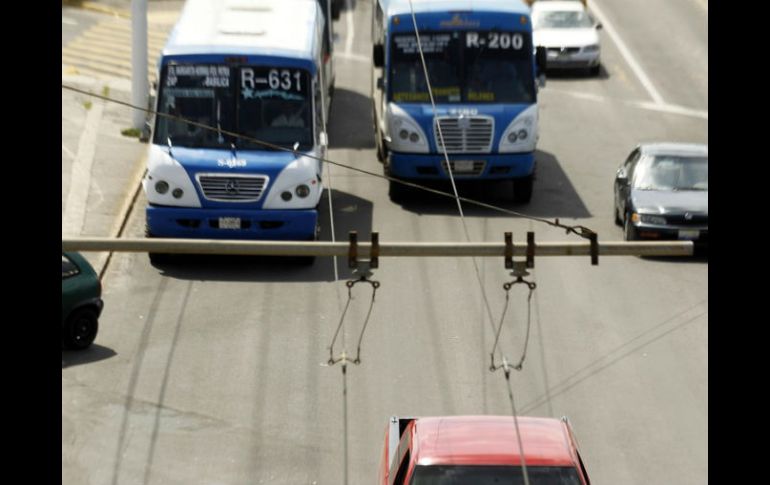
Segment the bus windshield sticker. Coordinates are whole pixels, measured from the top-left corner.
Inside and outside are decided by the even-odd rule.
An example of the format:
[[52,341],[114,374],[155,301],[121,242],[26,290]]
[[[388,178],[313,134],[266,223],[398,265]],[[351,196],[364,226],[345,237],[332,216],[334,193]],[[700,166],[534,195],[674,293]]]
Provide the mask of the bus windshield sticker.
[[202,78],[202,81],[194,80],[194,84],[207,87],[222,88],[226,88],[230,86],[230,68],[227,66],[203,65],[170,65],[166,76],[165,83],[165,87],[173,87],[177,85],[180,77],[193,78]]

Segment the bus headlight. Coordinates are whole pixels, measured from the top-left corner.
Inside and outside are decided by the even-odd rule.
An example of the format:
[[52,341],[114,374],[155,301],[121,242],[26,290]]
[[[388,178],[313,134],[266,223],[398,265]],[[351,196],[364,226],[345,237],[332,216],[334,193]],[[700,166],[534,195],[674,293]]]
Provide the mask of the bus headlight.
[[529,152],[534,150],[537,139],[537,132],[538,116],[537,105],[533,105],[522,111],[508,126],[501,137],[498,149],[500,153]]
[[391,139],[388,143],[388,148],[395,151],[414,153],[428,153],[429,149],[426,136],[424,132],[415,119],[414,119],[403,109],[393,103],[389,103],[387,109],[388,131],[391,135]]
[[155,188],[156,192],[160,194],[164,194],[168,191],[169,187],[169,184],[165,181],[161,180],[155,183]]
[[295,192],[298,197],[302,198],[306,198],[310,193],[311,192],[310,187],[304,184],[303,184],[296,186]]

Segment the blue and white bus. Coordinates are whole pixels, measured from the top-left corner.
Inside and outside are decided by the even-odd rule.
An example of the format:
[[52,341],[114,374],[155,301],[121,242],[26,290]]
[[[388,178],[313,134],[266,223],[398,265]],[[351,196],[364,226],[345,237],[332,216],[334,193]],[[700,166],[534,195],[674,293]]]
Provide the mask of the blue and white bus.
[[[385,168],[386,175],[401,179],[447,179],[449,175],[439,134],[440,127],[453,174],[457,179],[494,180],[513,180],[513,200],[527,203],[531,197],[535,162],[534,152],[538,136],[537,85],[544,83],[544,52],[533,50],[530,8],[519,0],[412,0],[414,12],[436,107],[433,113],[421,59],[409,0],[376,0],[373,11],[373,76],[372,97],[374,106],[377,153]],[[391,197],[396,198],[402,185],[391,181]]]
[[[212,130],[157,115],[143,184],[148,203],[146,211],[147,237],[291,240],[311,240],[317,238],[319,204],[322,193],[322,162],[312,157],[325,158],[328,144],[325,130],[330,85],[325,68],[329,59],[328,31],[324,27],[324,15],[317,0],[189,0],[159,59],[157,111],[216,128]],[[272,149],[248,139],[227,135],[225,130],[294,151]]]

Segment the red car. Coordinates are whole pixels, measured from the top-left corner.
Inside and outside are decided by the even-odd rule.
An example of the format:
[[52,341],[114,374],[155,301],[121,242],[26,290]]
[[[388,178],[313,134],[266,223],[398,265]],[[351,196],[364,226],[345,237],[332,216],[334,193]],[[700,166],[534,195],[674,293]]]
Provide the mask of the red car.
[[[383,485],[450,485],[471,484],[475,485],[508,484],[524,484],[521,455],[512,416],[455,416],[451,417],[392,418],[387,428],[378,484]],[[574,437],[567,419],[519,417],[518,423],[530,485],[591,485],[577,449]]]

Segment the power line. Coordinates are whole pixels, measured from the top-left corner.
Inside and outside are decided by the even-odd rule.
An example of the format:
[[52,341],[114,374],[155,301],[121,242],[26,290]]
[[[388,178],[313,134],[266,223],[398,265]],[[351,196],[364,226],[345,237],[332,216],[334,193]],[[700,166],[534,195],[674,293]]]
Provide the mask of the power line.
[[[493,210],[505,214],[535,221],[565,230],[567,234],[572,233],[588,239],[591,234],[597,234],[592,230],[582,225],[566,225],[559,222],[559,217],[552,220],[529,215],[476,200],[452,194],[414,183],[370,171],[306,153],[301,153],[305,157],[364,174],[394,182],[420,190],[460,201],[483,208]],[[163,113],[152,109],[140,107],[133,104],[74,87],[62,84],[62,88],[71,91],[97,98],[109,102],[145,112],[149,114],[184,123],[207,130],[252,142],[275,151],[282,151],[297,154],[296,150],[278,145],[235,132],[214,127],[179,116]]]

